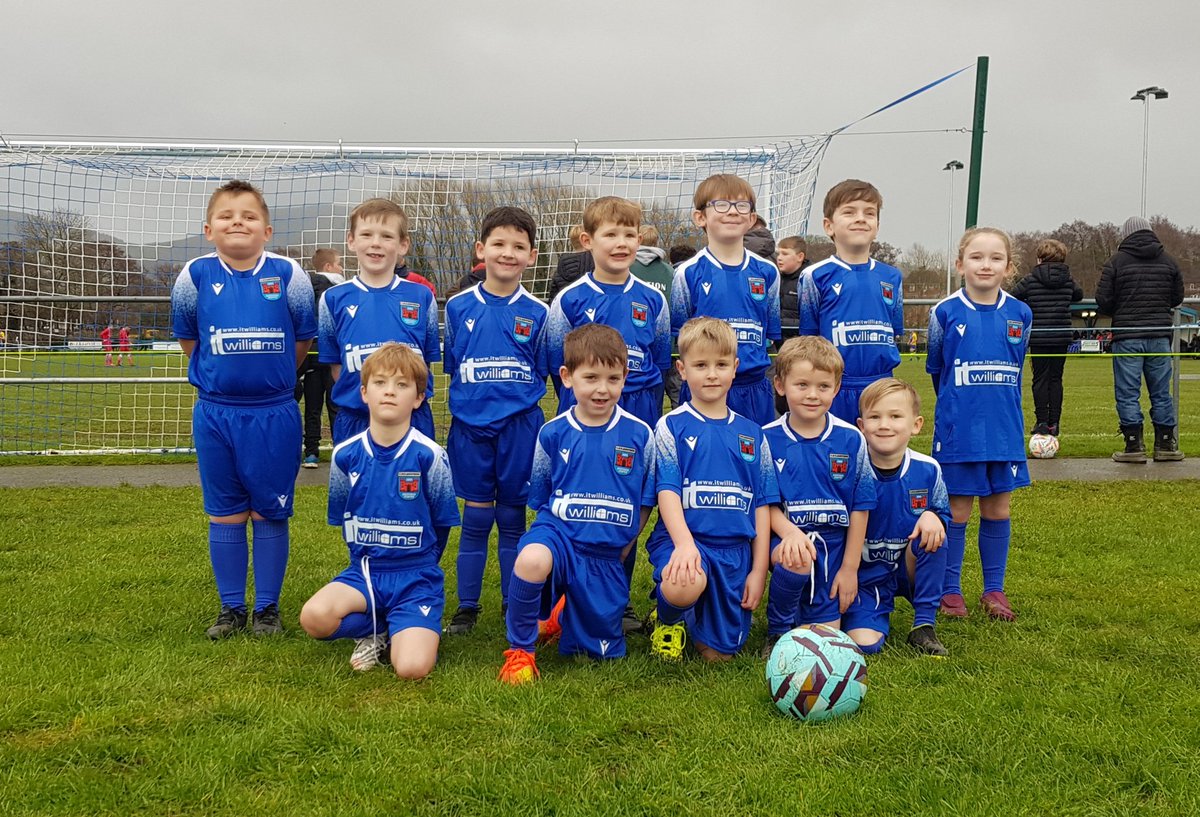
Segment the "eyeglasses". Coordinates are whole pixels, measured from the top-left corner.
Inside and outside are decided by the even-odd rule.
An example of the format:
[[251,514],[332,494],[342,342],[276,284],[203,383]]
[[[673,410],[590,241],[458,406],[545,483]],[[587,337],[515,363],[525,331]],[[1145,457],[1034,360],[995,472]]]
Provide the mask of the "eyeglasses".
[[712,200],[705,206],[713,208],[716,213],[721,214],[728,213],[732,207],[738,214],[747,215],[753,211],[754,207],[752,203],[748,201],[738,201],[734,202],[726,200]]

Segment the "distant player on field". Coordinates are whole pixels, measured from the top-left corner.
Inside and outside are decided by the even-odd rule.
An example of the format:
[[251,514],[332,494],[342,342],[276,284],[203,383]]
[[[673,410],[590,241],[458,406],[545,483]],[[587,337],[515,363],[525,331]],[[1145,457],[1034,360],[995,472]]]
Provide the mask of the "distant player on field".
[[234,180],[218,187],[209,200],[203,233],[216,249],[215,253],[188,261],[176,280],[171,295],[173,330],[189,360],[188,378],[199,392],[193,415],[193,436],[197,453],[205,511],[210,515],[209,550],[221,602],[220,614],[206,634],[213,639],[226,638],[245,627],[248,545],[246,521],[252,521],[255,588],[253,632],[258,635],[282,632],[278,603],[286,569],[289,546],[288,518],[293,514],[294,487],[301,456],[301,419],[294,397],[296,372],[316,334],[311,282],[296,261],[264,251],[272,233],[268,208],[260,192],[249,183]]
[[[335,383],[331,394],[338,409],[331,434],[336,445],[366,429],[370,419],[361,397],[360,368],[371,353],[388,341],[400,342],[422,355],[428,365],[441,360],[437,306],[430,288],[396,276],[397,260],[409,251],[408,218],[401,207],[388,199],[376,198],[364,202],[352,210],[346,244],[358,259],[358,277],[325,291],[319,311],[319,363],[330,363]],[[429,403],[433,393],[433,376],[428,377],[425,400],[414,410],[413,425],[430,439],[435,438],[434,422]]]
[[134,360],[131,351],[132,346],[129,326],[123,326],[120,330],[118,335],[119,349],[117,360],[118,365],[122,364],[122,357],[129,366],[134,366]]
[[836,254],[806,270],[800,281],[800,335],[821,335],[832,341],[846,363],[842,386],[830,412],[850,424],[857,420],[861,390],[879,378],[890,377],[901,360],[896,338],[904,334],[902,276],[898,269],[870,257],[871,247],[878,233],[883,196],[868,182],[853,179],[840,182],[827,192],[823,206],[825,231],[834,243]]
[[497,526],[502,606],[506,603],[518,542],[526,530],[526,503],[535,442],[545,417],[539,404],[546,391],[545,351],[541,348],[548,312],[546,305],[523,289],[520,276],[537,258],[535,221],[526,211],[513,207],[498,207],[486,214],[474,252],[486,264],[485,281],[458,293],[446,303],[444,369],[450,377],[449,406],[452,418],[447,444],[457,495],[465,501],[457,562],[458,606],[448,628],[451,634],[467,633],[475,626],[481,609],[480,600],[490,530]]
[[112,356],[113,342],[113,325],[107,325],[101,331],[99,335],[102,347],[105,353],[105,366],[110,367],[114,365]]

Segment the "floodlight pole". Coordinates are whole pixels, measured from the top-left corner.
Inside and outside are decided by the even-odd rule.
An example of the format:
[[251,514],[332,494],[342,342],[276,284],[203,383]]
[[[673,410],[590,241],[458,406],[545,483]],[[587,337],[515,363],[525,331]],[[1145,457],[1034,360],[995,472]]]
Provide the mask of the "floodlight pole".
[[1151,99],[1167,99],[1169,94],[1167,90],[1157,86],[1150,86],[1137,91],[1130,99],[1143,102],[1144,114],[1144,123],[1141,192],[1141,207],[1140,214],[1144,219],[1147,214],[1147,188],[1148,166],[1148,148],[1150,105]]
[[954,182],[955,172],[964,168],[963,163],[957,160],[952,160],[942,169],[950,171],[948,214],[947,257],[946,282],[946,296],[950,295],[952,291],[952,277],[954,269],[954,221],[953,217],[954,203]]
[[966,210],[965,228],[969,229],[977,225],[978,219],[978,207],[986,104],[988,65],[990,59],[986,56],[979,56],[977,62],[975,96],[970,166]]

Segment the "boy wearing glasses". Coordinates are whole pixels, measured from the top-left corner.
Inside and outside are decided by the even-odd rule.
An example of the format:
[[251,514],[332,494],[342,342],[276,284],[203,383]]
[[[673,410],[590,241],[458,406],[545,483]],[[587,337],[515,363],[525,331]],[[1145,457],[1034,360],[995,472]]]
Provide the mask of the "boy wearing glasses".
[[[772,387],[765,376],[770,364],[768,353],[772,342],[781,338],[778,270],[772,262],[743,248],[743,238],[755,223],[755,193],[747,181],[732,174],[716,174],[702,181],[694,196],[693,223],[706,232],[707,246],[676,269],[671,292],[671,322],[674,335],[692,317],[707,316],[725,320],[733,329],[738,341],[736,375],[726,401],[730,409],[761,425],[774,421],[775,415]],[[681,403],[691,398],[686,383],[681,394]]]
[[869,182],[850,179],[833,186],[826,195],[823,206],[823,228],[834,244],[835,254],[823,262],[813,265],[802,275],[798,290],[800,335],[820,335],[830,340],[843,358],[845,366],[841,388],[829,412],[846,423],[855,424],[859,417],[860,396],[867,386],[880,379],[890,377],[901,359],[896,337],[904,335],[902,277],[899,270],[869,256],[878,231],[882,199],[880,192]]

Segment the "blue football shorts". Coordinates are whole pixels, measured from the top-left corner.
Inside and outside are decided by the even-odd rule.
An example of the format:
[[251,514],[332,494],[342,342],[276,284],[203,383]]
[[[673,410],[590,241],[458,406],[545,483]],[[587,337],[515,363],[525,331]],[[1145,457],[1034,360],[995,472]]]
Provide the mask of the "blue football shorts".
[[213,517],[230,516],[252,510],[268,520],[283,520],[292,516],[295,484],[302,454],[302,419],[296,402],[292,399],[270,406],[232,406],[201,399],[196,402],[193,413],[193,438],[196,449],[205,512]]

